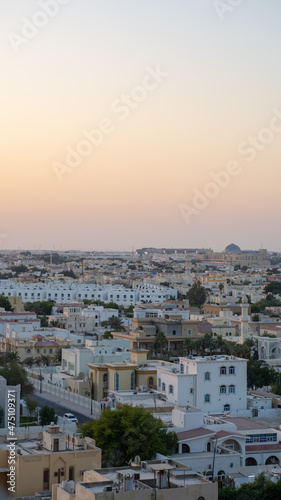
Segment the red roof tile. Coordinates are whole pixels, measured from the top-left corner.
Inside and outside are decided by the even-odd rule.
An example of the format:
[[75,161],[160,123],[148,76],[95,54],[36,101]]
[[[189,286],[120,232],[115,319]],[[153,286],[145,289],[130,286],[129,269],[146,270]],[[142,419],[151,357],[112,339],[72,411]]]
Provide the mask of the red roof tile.
[[178,440],[180,441],[194,438],[207,435],[214,435],[215,433],[215,431],[211,431],[207,429],[203,428],[195,428],[197,429],[192,429],[187,431],[179,432],[177,434]]

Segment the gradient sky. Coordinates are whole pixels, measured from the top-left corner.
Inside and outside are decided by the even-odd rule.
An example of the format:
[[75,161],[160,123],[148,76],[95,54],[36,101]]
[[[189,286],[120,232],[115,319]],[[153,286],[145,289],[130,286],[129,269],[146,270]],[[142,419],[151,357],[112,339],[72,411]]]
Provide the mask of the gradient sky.
[[[276,250],[281,248],[279,224],[281,203],[280,182],[281,132],[274,132],[272,139],[250,163],[238,150],[239,145],[268,126],[274,114],[273,109],[281,110],[280,20],[281,16],[281,0],[244,0],[220,19],[213,0],[70,0],[53,18],[47,17],[47,24],[29,39],[21,38],[17,53],[11,39],[22,35],[25,23],[43,10],[38,0],[0,0],[1,110],[1,145],[0,248],[58,249],[130,249],[144,246],[175,247],[210,247],[221,251],[228,243],[235,242],[242,248],[265,248]],[[65,163],[66,147],[76,149],[83,136],[83,130],[97,128],[106,117],[112,120],[114,130],[72,171],[64,173],[60,183],[53,169],[54,162]],[[210,171],[224,170],[231,159],[240,163],[241,172],[209,202],[208,206],[191,217],[188,225],[179,207],[193,207],[194,189],[203,192],[210,180]],[[142,84],[148,69],[158,66],[169,75],[136,106],[124,121],[111,107],[112,103]]]

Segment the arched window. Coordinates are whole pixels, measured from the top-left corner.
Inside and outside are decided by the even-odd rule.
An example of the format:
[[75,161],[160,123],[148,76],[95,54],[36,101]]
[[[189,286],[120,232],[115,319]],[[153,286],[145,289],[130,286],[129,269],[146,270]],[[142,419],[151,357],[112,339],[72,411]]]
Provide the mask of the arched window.
[[185,443],[183,443],[182,446],[182,453],[190,453],[190,447]]
[[229,393],[230,393],[234,394],[235,392],[235,385],[230,385],[229,388]]
[[229,404],[225,404],[224,407],[224,412],[226,412],[230,411],[230,405]]
[[205,372],[205,377],[204,377],[206,381],[209,381],[210,379],[210,372]]
[[222,470],[220,470],[217,475],[218,479],[220,480],[224,480],[225,478],[225,472]]
[[49,350],[50,355],[52,352],[53,352],[51,347]]
[[235,375],[235,367],[234,366],[230,366],[229,369],[229,375]]
[[226,394],[226,386],[225,385],[221,385],[220,388],[220,394]]
[[248,457],[247,459],[246,457],[245,465],[248,466],[253,466],[257,465],[257,463],[256,459],[252,457]]
[[153,377],[149,377],[148,380],[148,387],[151,388],[153,387]]
[[134,377],[135,373],[133,370],[131,373],[131,390],[134,390]]
[[103,382],[106,383],[108,382],[108,375],[106,372],[103,376]]
[[276,464],[280,465],[279,464],[279,459],[275,456],[271,456],[269,457],[268,457],[265,463],[265,465]]
[[208,442],[207,445],[207,452],[210,452],[211,450],[211,442]]
[[210,394],[205,394],[204,399],[205,403],[210,403]]
[[226,375],[226,367],[224,366],[223,365],[220,369],[220,375]]
[[74,480],[74,467],[72,466],[70,467],[69,468],[69,481]]

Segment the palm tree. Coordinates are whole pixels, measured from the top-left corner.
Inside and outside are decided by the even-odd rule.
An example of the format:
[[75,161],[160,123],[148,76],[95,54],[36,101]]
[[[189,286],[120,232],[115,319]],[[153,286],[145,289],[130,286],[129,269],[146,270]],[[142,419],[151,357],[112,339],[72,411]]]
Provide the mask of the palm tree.
[[164,332],[159,332],[155,337],[153,344],[154,351],[157,358],[158,351],[160,348],[160,354],[162,357],[163,353],[163,348],[168,342]]
[[45,355],[46,354],[41,354],[40,358],[39,358],[43,366],[45,366],[43,365],[49,366],[49,360],[50,362],[49,356]]
[[28,357],[24,360],[24,364],[30,368],[32,368],[32,367],[35,363],[35,359],[31,356],[29,357]]
[[7,355],[7,361],[10,362],[16,361],[18,364],[20,361],[20,357],[18,352],[14,351],[10,352],[8,352]]
[[113,316],[109,318],[108,321],[109,324],[111,329],[118,331],[119,330],[124,331],[124,328],[122,319]]

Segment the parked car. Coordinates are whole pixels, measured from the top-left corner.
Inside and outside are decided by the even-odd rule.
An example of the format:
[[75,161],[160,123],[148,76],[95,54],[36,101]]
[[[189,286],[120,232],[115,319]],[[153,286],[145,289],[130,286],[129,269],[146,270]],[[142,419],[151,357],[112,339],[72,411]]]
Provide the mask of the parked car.
[[73,422],[77,424],[78,423],[78,419],[77,418],[74,414],[70,413],[65,413],[63,416],[63,417],[71,422]]

